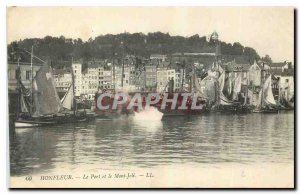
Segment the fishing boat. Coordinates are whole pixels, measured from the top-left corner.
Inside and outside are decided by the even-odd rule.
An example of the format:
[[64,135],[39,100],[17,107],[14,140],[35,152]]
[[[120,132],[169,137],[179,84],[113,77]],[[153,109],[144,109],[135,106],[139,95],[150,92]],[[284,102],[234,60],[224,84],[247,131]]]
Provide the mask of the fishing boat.
[[74,85],[71,86],[68,91],[65,95],[61,102],[59,98],[56,90],[51,68],[46,62],[36,73],[35,78],[32,74],[31,83],[31,88],[29,89],[25,88],[20,78],[20,67],[18,66],[17,72],[17,76],[18,102],[15,123],[15,128],[24,127],[44,126],[67,123],[83,122],[88,120],[88,119],[83,111],[77,111],[76,108],[74,96]]
[[210,93],[213,92],[214,90],[214,97],[210,94],[210,98],[212,102],[211,111],[211,112],[230,113],[240,113],[238,114],[245,113],[249,113],[251,112],[251,108],[247,103],[247,98],[245,95],[243,103],[239,98],[239,97],[241,93],[241,78],[239,74],[237,77],[232,77],[227,75],[225,71],[221,72],[223,73],[219,72],[220,76],[216,76],[219,74],[211,75],[210,75],[202,80],[202,82],[209,80],[214,83],[209,87],[207,87],[207,89],[206,93]]
[[294,108],[294,96],[290,99],[285,98],[285,96],[281,96],[280,101],[279,101],[281,106],[280,106],[281,108],[279,109],[286,110],[293,110]]
[[289,85],[284,87],[279,90],[278,101],[280,111],[281,110],[293,110],[294,108],[294,93],[295,92],[291,91],[291,87]]
[[254,102],[254,106],[255,108],[253,110],[254,113],[278,113],[279,109],[279,107],[274,98],[273,91],[272,93],[271,78],[271,74],[266,80],[262,86],[259,92],[258,97]]

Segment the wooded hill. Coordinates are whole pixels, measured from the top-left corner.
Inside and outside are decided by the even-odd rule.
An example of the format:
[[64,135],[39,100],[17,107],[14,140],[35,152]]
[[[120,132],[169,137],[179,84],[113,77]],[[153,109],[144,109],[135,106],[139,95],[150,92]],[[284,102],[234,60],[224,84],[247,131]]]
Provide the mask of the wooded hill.
[[[197,34],[189,37],[177,36],[171,36],[167,33],[155,32],[146,34],[140,33],[123,33],[114,35],[110,34],[97,36],[95,39],[90,38],[88,41],[82,41],[80,38],[76,39],[71,39],[63,37],[55,37],[47,36],[43,38],[35,38],[16,41],[9,44],[7,49],[8,61],[16,61],[19,55],[22,61],[30,61],[30,56],[20,51],[24,49],[30,52],[32,44],[34,46],[34,54],[44,60],[61,61],[67,61],[76,60],[88,61],[92,60],[111,59],[115,54],[115,58],[121,57],[126,54],[148,58],[152,54],[164,54],[169,55],[175,53],[191,52],[196,53],[200,52],[207,53],[214,53],[216,49],[215,43],[204,36],[201,37]],[[250,47],[245,47],[237,42],[233,43],[233,44],[220,41],[221,55],[242,56],[256,60],[261,59],[256,50]]]

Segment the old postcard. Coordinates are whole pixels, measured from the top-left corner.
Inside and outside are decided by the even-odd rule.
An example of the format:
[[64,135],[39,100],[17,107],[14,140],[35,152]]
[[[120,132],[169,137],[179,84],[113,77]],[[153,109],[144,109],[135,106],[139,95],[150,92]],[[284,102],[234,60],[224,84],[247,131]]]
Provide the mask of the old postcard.
[[294,188],[294,102],[294,74],[294,7],[17,7],[7,7],[7,63],[9,122],[9,188]]

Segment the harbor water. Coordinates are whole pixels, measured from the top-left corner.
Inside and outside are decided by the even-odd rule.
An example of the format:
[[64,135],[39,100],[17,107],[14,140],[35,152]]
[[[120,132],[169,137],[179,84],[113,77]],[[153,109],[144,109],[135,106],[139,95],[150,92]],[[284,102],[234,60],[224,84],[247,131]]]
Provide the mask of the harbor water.
[[56,173],[63,169],[77,171],[83,168],[88,171],[103,169],[119,169],[146,168],[151,169],[174,165],[187,165],[197,168],[208,164],[217,166],[225,163],[247,165],[269,163],[278,164],[291,163],[294,159],[294,111],[289,111],[276,114],[261,114],[257,113],[240,115],[211,114],[187,117],[167,117],[160,120],[138,120],[131,118],[123,118],[112,120],[99,120],[87,123],[73,124],[67,124],[55,126],[16,129],[10,128],[9,150],[10,154],[10,170],[11,176],[23,176],[42,173]]

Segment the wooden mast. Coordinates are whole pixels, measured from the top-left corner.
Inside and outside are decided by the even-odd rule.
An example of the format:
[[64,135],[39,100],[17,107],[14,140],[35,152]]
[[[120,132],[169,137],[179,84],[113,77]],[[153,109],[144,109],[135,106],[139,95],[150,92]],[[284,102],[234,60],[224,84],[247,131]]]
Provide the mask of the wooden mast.
[[21,79],[20,76],[21,78],[20,71],[20,66],[19,62],[20,58],[18,56],[17,63],[17,86],[18,96],[17,100],[16,113],[16,119],[18,119],[20,111],[21,95],[20,79]]
[[113,54],[112,59],[113,73],[113,86],[115,91],[116,87],[116,83],[114,82],[116,82],[115,77],[115,62],[114,62],[115,48],[113,44]]
[[263,85],[264,79],[264,62],[263,64],[261,74],[261,99],[260,106],[262,111],[263,106],[263,102],[264,94],[263,87],[264,83]]
[[72,82],[72,86],[73,100],[73,114],[76,115],[77,107],[75,96],[75,88],[74,86],[75,84],[74,81],[75,83],[74,79],[73,64],[73,57],[72,57],[71,72]]
[[124,82],[123,84],[124,80],[124,64],[125,50],[125,42],[124,41],[120,43],[124,46],[123,47],[122,62],[122,70],[121,85],[123,91]]
[[32,44],[31,51],[31,83],[30,81],[31,89],[31,100],[30,113],[33,114],[33,46]]
[[245,98],[244,105],[247,105],[248,93],[248,83],[249,85],[248,80],[248,76],[246,71],[242,72],[245,73],[246,73],[246,87]]

